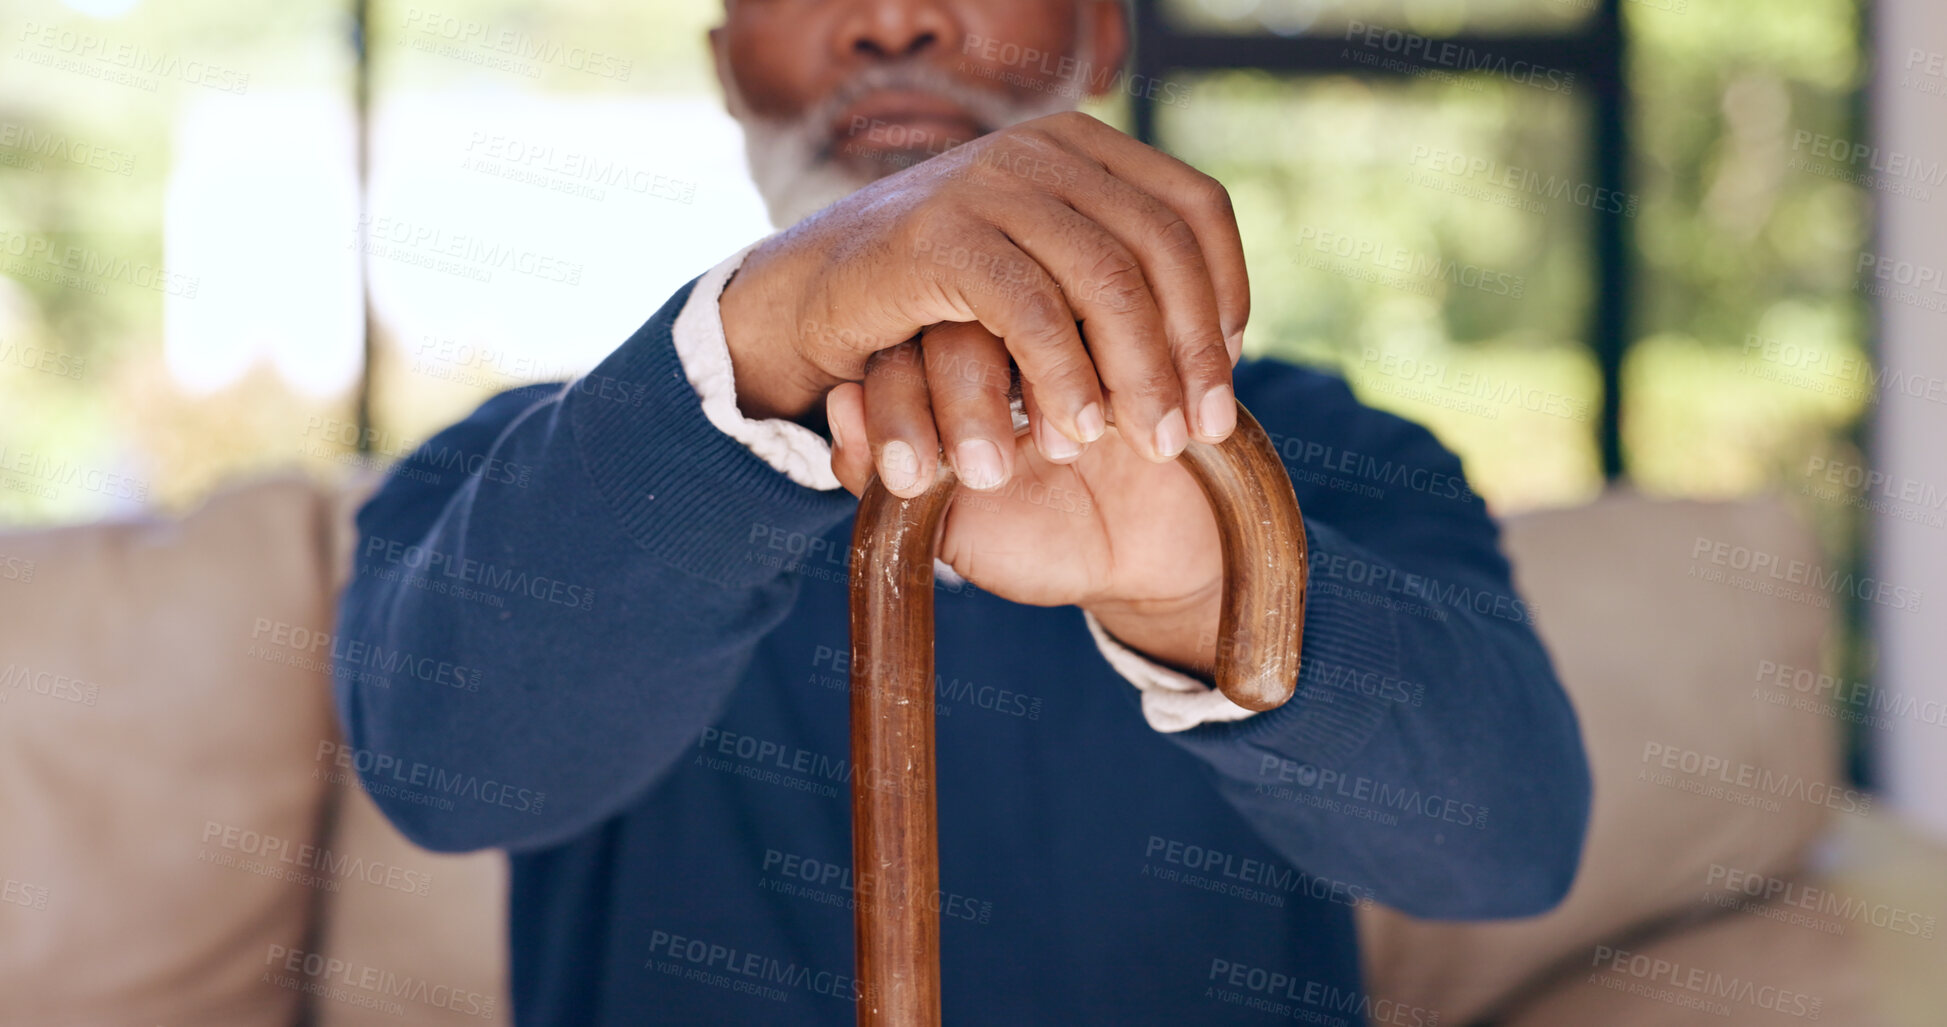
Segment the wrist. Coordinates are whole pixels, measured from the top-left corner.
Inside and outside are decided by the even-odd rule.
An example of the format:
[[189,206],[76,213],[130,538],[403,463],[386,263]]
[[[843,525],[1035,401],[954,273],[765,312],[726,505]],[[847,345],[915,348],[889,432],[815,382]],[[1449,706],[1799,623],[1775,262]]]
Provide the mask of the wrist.
[[745,417],[757,420],[776,418],[802,423],[821,421],[824,394],[840,382],[803,358],[796,344],[796,307],[785,299],[787,291],[778,285],[787,278],[781,258],[761,246],[751,252],[726,284],[719,299],[719,311],[732,367],[738,409]]
[[1083,606],[1119,643],[1157,663],[1207,681],[1214,681],[1221,614],[1221,581],[1184,598],[1167,600],[1102,601]]

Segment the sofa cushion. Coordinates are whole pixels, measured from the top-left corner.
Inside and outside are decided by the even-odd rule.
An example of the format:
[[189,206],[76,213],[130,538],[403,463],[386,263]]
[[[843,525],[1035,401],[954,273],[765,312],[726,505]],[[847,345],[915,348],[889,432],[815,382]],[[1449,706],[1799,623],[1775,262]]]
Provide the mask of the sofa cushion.
[[1557,1027],[1563,1023],[1598,1023],[1607,1027],[1751,1027],[1792,1023],[1843,1023],[1848,1027],[1894,1027],[1873,996],[1865,940],[1838,933],[1824,933],[1791,924],[1789,906],[1755,904],[1743,912],[1635,941],[1623,939],[1576,953],[1575,972],[1566,972],[1496,1025],[1500,1027]]
[[[404,1022],[432,1027],[510,1020],[507,990],[507,862],[504,853],[494,850],[457,855],[431,853],[411,843],[385,818],[348,769],[339,767],[327,776],[333,786],[327,844],[338,857],[368,868],[367,880],[332,894],[323,914],[316,944],[323,961],[313,960],[309,969],[321,972],[334,968],[340,982],[371,982],[375,987],[342,987],[314,992],[312,1015],[316,1027],[389,1027]],[[333,595],[348,581],[357,537],[354,514],[383,480],[379,474],[361,472],[333,493],[331,514]]]
[[307,642],[328,627],[325,502],[319,491],[301,480],[256,483],[219,495],[183,520],[108,523],[0,535],[0,598],[0,900],[0,1025],[289,1025],[304,998],[266,973],[279,952],[303,947],[313,905],[325,892],[314,849],[324,787],[313,753],[333,726],[327,670]]
[[1499,1027],[1553,1027],[1560,1024],[1599,1024],[1623,1027],[1743,1027],[1749,1025],[1823,1023],[1859,1027],[1932,1027],[1947,1007],[1947,975],[1941,975],[1940,917],[1947,912],[1947,846],[1919,834],[1890,811],[1876,808],[1868,817],[1838,816],[1829,835],[1821,840],[1812,870],[1800,876],[1748,878],[1719,874],[1698,902],[1702,922],[1688,918],[1662,931],[1569,955],[1561,973],[1520,1001]]
[[[1871,941],[1856,933],[1832,933],[1793,922],[1802,913],[1786,904],[1755,902],[1740,911],[1635,940],[1620,939],[1576,952],[1562,974],[1533,996],[1524,998],[1496,1027],[1558,1027],[1567,1023],[1612,1027],[1742,1027],[1818,1023],[1863,1027],[1896,1027],[1901,1022],[1884,1016],[1870,965]],[[1817,879],[1794,881],[1799,888],[1819,886]]]
[[332,894],[316,949],[325,958],[297,968],[310,979],[341,985],[315,993],[312,1022],[318,1027],[452,1027],[511,1021],[507,984],[507,868],[505,854],[496,850],[456,855],[430,853],[414,845],[394,828],[356,781],[344,780],[328,844],[338,858],[369,868],[363,878]]
[[1555,912],[1524,920],[1471,923],[1422,922],[1378,906],[1358,913],[1368,991],[1406,1006],[1439,1010],[1443,1023],[1466,1023],[1492,1011],[1559,962],[1650,922],[1690,910],[1707,889],[1713,865],[1761,875],[1786,872],[1800,859],[1834,809],[1854,813],[1871,800],[1844,786],[1836,725],[1766,701],[1761,679],[1769,667],[1818,668],[1832,615],[1833,595],[1782,597],[1739,585],[1780,590],[1767,573],[1744,570],[1758,553],[1780,568],[1820,563],[1807,529],[1777,502],[1662,502],[1620,490],[1586,506],[1512,518],[1504,523],[1504,546],[1580,721],[1595,784],[1590,828],[1576,884]]

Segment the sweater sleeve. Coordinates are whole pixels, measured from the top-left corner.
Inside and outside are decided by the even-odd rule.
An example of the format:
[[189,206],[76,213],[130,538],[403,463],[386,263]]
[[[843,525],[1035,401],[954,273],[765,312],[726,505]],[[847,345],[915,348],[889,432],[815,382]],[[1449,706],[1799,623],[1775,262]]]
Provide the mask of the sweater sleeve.
[[1209,764],[1222,794],[1296,867],[1371,887],[1379,900],[1417,917],[1462,919],[1519,917],[1546,912],[1568,892],[1578,864],[1589,811],[1591,781],[1576,717],[1532,624],[1532,610],[1516,592],[1486,505],[1466,485],[1459,461],[1421,427],[1360,405],[1340,379],[1268,361],[1251,361],[1238,372],[1239,392],[1277,445],[1304,512],[1311,559],[1298,692],[1285,706],[1245,720],[1204,724],[1165,735]]
[[799,585],[779,539],[817,539],[849,514],[850,495],[800,486],[710,423],[673,350],[671,325],[696,283],[690,283],[590,374],[565,385],[519,388],[496,397],[402,461],[358,514],[353,577],[340,598],[335,697],[347,740],[339,763],[353,765],[385,814],[415,843],[439,851],[539,848],[574,836],[619,811],[664,774],[719,713],[762,639],[790,612]]

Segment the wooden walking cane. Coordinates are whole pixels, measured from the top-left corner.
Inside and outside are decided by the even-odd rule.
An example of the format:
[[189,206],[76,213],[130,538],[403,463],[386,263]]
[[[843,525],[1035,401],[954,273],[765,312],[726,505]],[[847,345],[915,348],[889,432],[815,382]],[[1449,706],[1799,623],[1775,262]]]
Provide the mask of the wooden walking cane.
[[[939,916],[933,899],[940,887],[935,799],[933,570],[937,530],[957,482],[945,461],[931,489],[910,500],[891,495],[874,475],[861,499],[851,553],[851,733],[858,1007],[860,1027],[938,1027],[941,1018]],[[1221,606],[1216,683],[1225,696],[1244,708],[1262,712],[1285,703],[1296,688],[1303,625],[1307,553],[1304,527],[1289,478],[1265,431],[1240,403],[1236,431],[1220,446],[1192,442],[1181,456],[1210,501],[1219,526],[1226,580]]]

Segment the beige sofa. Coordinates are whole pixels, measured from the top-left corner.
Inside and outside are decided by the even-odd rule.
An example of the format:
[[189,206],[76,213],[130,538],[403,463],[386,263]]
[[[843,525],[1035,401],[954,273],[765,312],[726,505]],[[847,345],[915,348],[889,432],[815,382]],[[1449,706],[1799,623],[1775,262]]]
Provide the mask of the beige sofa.
[[[285,478],[234,488],[186,518],[0,534],[0,1026],[474,1024],[506,1021],[503,861],[496,853],[443,857],[418,850],[389,828],[340,762],[326,670],[333,594],[346,566],[356,492]],[[1505,544],[1579,711],[1596,772],[1595,817],[1582,875],[1562,909],[1535,920],[1486,924],[1423,924],[1377,908],[1359,913],[1373,1023],[1666,1025],[1818,1022],[1851,1025],[1940,1024],[1946,1004],[1932,919],[1947,903],[1947,859],[1887,816],[1820,804],[1871,801],[1844,790],[1830,713],[1793,707],[1797,692],[1761,679],[1761,667],[1819,667],[1828,614],[1712,582],[1697,540],[1726,541],[1809,560],[1807,533],[1775,504],[1659,503],[1620,493],[1588,506],[1508,520]],[[1791,782],[1776,799],[1685,771],[1707,759]]]

